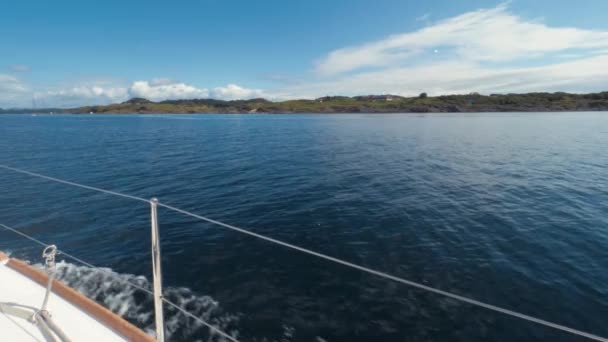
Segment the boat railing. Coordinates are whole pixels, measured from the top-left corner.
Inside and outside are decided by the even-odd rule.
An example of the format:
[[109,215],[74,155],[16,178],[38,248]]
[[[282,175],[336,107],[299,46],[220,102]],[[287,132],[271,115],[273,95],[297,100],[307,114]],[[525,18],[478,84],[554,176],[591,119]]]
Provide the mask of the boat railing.
[[[203,221],[303,253],[331,262],[411,287],[502,314],[574,335],[596,341],[608,342],[608,339],[597,335],[498,306],[396,276],[321,253],[242,228],[232,225],[161,202],[155,197],[149,199],[57,178],[6,165],[0,164],[0,169],[6,170],[76,187],[142,202],[149,203],[151,210],[151,218],[153,281],[153,290],[147,289],[127,280],[119,279],[128,285],[132,286],[153,296],[154,300],[156,339],[160,342],[164,342],[163,304],[170,306],[209,328],[211,333],[215,333],[233,342],[238,342],[237,338],[223,331],[219,328],[165,298],[162,291],[161,257],[160,242],[158,236],[159,224],[157,208],[162,207],[171,211]],[[49,245],[13,227],[0,223],[0,227],[26,238],[45,247]],[[92,268],[98,267],[63,251],[57,250],[64,256]],[[109,270],[99,269],[105,272],[114,276]]]
[[[209,329],[211,333],[219,335],[233,342],[239,342],[238,339],[199,317],[191,313],[181,306],[169,300],[163,296],[154,293],[153,289],[149,289],[126,278],[120,277],[109,269],[97,266],[92,264],[61,249],[57,249],[56,253],[68,259],[108,275],[127,286],[130,286],[151,296],[155,299],[155,308],[159,305],[162,309],[163,303],[171,307],[188,317],[193,319]],[[16,234],[35,243],[45,248],[51,245],[29,235],[13,227],[0,223],[0,228]],[[155,335],[164,337],[164,324],[158,324],[158,317],[155,317]],[[157,342],[164,341],[156,337]],[[160,335],[158,330],[162,331]]]

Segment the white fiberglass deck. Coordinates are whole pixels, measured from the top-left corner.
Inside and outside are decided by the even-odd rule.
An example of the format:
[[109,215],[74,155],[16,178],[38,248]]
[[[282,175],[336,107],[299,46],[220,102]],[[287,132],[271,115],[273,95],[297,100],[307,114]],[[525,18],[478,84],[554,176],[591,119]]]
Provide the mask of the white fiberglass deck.
[[[72,341],[126,341],[126,339],[62,298],[53,293],[50,297],[48,307],[54,321]],[[7,266],[5,261],[0,261],[0,303],[13,303],[36,308],[40,308],[46,289],[32,280]],[[9,342],[34,341],[46,341],[36,325],[20,318],[0,312],[0,340]]]

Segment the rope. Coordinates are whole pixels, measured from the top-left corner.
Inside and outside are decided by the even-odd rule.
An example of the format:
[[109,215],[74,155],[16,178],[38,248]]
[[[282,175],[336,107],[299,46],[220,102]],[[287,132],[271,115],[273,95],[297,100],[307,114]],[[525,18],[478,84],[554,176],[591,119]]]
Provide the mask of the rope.
[[[57,253],[63,255],[68,258],[78,262],[88,267],[96,269],[113,277],[127,285],[131,286],[151,295],[155,295],[152,291],[128,280],[117,277],[115,273],[103,268],[97,267],[81,259],[71,255],[61,250],[57,249]],[[164,298],[163,301],[181,312],[197,321],[210,329],[212,333],[216,333],[224,337],[233,342],[239,342],[238,340],[213,325],[190,313],[178,305]],[[48,247],[49,245],[37,239],[4,224],[0,223],[0,227],[17,234],[44,247]]]
[[117,192],[94,187],[73,182],[52,177],[28,171],[16,168],[11,167],[6,165],[0,164],[0,168],[1,168],[19,173],[41,178],[52,181],[85,189],[99,192],[107,194],[125,198],[143,202],[149,203],[149,200],[139,197]]
[[594,340],[599,341],[608,342],[608,339],[595,335],[537,318],[524,314],[466,297],[438,289],[419,283],[388,274],[333,257],[262,235],[199,215],[158,202],[158,205],[170,210],[236,231],[245,234],[283,246],[292,249],[346,266],[352,268],[374,275],[397,282],[413,287],[437,294],[463,302],[481,307],[497,312],[532,322]]
[[[272,238],[209,218],[160,202],[157,202],[158,206],[216,225],[285,247],[320,258],[396,282],[463,302],[531,322],[565,332],[597,341],[608,342],[608,339],[600,336],[541,319],[528,315],[459,295],[395,276],[333,257],[298,246]],[[91,190],[119,196],[149,203],[150,201],[142,198],[71,182],[15,168],[0,164],[1,168],[50,180]]]

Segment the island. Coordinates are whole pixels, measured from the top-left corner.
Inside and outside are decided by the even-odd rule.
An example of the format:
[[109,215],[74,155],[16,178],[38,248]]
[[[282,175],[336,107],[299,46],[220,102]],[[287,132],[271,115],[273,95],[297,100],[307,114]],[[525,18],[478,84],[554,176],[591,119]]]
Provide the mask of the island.
[[483,95],[476,93],[461,95],[428,96],[424,93],[414,97],[406,97],[395,95],[327,96],[314,99],[305,99],[281,101],[271,101],[261,98],[246,100],[188,99],[180,100],[168,100],[155,102],[142,98],[134,98],[124,102],[115,104],[73,108],[15,109],[0,109],[0,113],[83,114],[110,114],[133,113],[151,114],[162,113],[179,113],[183,114],[212,113],[232,114],[253,113],[285,114],[296,113],[437,113],[464,112],[548,112],[571,111],[608,111],[608,91],[596,93],[578,94],[559,92],[551,93],[497,94]]

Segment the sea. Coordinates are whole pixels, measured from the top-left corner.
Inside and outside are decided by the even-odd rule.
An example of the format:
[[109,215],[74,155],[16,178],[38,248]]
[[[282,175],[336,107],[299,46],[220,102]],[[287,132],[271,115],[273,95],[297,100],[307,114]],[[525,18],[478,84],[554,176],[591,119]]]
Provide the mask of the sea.
[[[596,112],[554,113],[347,114],[145,115],[0,115],[0,165],[145,198],[157,197],[162,203],[276,239],[412,281],[608,338],[608,113]],[[356,342],[361,341],[586,341],[580,337],[398,283],[162,208],[158,209],[165,297],[242,341]],[[151,287],[150,208],[147,203],[79,188],[0,167],[0,222],[97,266],[93,269],[59,254],[58,277],[152,334],[155,328],[151,296],[127,285],[127,281]],[[168,341],[221,341],[226,340],[173,308],[165,307]],[[41,263],[42,246],[0,228],[0,249],[34,264]]]

